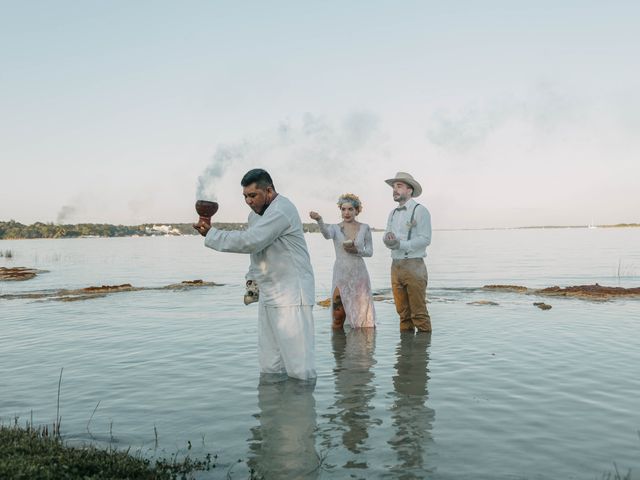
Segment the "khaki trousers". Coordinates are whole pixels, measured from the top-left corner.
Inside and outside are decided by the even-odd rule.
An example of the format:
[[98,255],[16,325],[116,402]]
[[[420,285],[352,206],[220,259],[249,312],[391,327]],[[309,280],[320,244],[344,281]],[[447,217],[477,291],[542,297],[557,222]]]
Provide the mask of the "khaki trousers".
[[396,309],[400,317],[400,331],[411,331],[415,328],[419,331],[428,332],[432,330],[430,317],[426,305],[426,292],[428,277],[426,266],[422,258],[412,258],[408,259],[393,259],[391,269],[391,276],[392,288]]

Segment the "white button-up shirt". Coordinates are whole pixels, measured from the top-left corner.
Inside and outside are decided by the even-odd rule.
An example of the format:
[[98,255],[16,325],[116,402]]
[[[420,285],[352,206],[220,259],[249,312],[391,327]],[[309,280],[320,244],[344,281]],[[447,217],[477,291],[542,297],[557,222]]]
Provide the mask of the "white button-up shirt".
[[286,306],[315,305],[314,276],[300,218],[296,208],[290,200],[278,194],[261,216],[252,211],[248,219],[248,229],[244,231],[223,231],[212,227],[205,239],[205,246],[221,252],[250,253],[251,263],[247,279],[252,279],[257,282],[260,292],[260,300],[266,306],[279,307]]
[[[393,232],[400,243],[398,248],[391,250],[392,259],[417,258],[421,258],[426,256],[426,248],[431,242],[432,231],[430,214],[426,207],[418,203],[413,199],[409,199],[403,207],[399,207],[391,211],[389,215],[385,234],[389,232]],[[409,232],[411,229],[411,238],[408,239]],[[411,219],[414,208],[413,223]]]

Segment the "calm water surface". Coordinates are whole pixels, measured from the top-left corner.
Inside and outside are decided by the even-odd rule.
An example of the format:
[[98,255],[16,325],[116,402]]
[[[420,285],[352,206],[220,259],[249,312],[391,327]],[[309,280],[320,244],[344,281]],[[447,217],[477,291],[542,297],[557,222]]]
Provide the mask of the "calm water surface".
[[[192,455],[218,454],[218,467],[200,478],[246,478],[253,467],[269,478],[599,479],[607,472],[632,470],[632,478],[640,478],[640,300],[597,302],[477,291],[482,285],[501,283],[538,287],[589,284],[640,287],[640,229],[550,229],[546,230],[436,231],[428,255],[430,308],[435,332],[430,336],[400,335],[393,303],[376,301],[379,328],[374,332],[331,333],[328,309],[315,308],[318,380],[315,386],[259,378],[257,362],[257,306],[241,304],[247,257],[205,250],[199,237],[0,241],[0,250],[12,250],[13,259],[0,258],[0,266],[25,266],[50,270],[29,282],[0,282],[0,295],[42,290],[128,283],[142,287],[159,287],[185,280],[202,279],[225,285],[184,291],[154,290],[113,294],[102,298],[71,302],[0,299],[0,416],[5,424],[16,416],[41,424],[55,420],[58,378],[64,367],[60,402],[63,436],[72,443],[92,442],[128,447],[150,457],[185,452],[190,441]],[[334,246],[316,234],[307,236],[315,269],[318,301],[329,296]],[[375,253],[367,262],[375,291],[388,289],[390,260],[379,234],[374,234]],[[542,299],[554,307],[542,312],[531,304]],[[475,300],[490,300],[500,305],[469,305]]]

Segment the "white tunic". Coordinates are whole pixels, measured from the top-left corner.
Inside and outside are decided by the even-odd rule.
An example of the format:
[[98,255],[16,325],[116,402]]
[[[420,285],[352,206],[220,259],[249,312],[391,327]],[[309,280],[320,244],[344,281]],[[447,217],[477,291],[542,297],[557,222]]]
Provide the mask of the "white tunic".
[[247,279],[252,279],[257,282],[260,292],[260,300],[265,306],[272,307],[314,305],[315,297],[314,276],[300,218],[294,204],[279,193],[261,216],[252,211],[248,217],[249,228],[244,231],[225,231],[211,228],[205,239],[205,246],[223,252],[244,253],[251,254],[251,264]]
[[244,231],[224,231],[211,228],[205,239],[205,245],[218,251],[251,254],[251,263],[247,278],[257,282],[259,290],[259,360],[262,373],[286,373],[292,377],[304,380],[315,379],[314,324],[312,312],[315,299],[314,278],[301,221],[295,206],[282,195],[277,195],[262,216],[251,211],[248,219],[249,227]]

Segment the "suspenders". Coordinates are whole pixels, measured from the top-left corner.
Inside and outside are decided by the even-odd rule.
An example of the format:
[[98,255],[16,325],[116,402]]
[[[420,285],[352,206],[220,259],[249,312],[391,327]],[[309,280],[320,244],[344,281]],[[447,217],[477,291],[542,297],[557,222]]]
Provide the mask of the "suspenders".
[[410,240],[413,227],[414,227],[414,219],[415,211],[417,207],[420,204],[416,204],[413,209],[412,212],[409,224],[410,224],[407,240]]
[[[409,223],[409,229],[407,239],[408,242],[411,238],[412,231],[414,226],[414,220],[415,212],[416,208],[421,204],[416,203],[412,211],[411,217]],[[408,252],[405,252],[405,259],[408,258]],[[393,210],[392,219],[395,214],[397,210]]]

